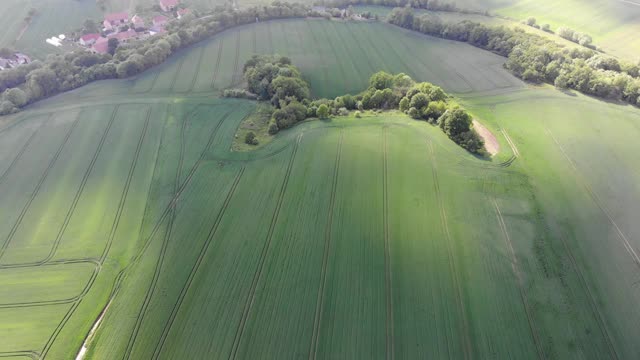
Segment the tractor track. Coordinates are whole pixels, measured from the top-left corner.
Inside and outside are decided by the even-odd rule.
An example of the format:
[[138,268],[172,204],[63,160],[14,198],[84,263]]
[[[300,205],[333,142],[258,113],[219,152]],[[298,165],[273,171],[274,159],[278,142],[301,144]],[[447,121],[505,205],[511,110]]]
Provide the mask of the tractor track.
[[224,41],[224,37],[221,37],[220,40],[218,47],[216,64],[215,65],[211,83],[211,90],[215,90],[216,81],[218,76],[221,59]]
[[63,223],[54,241],[54,243],[48,255],[41,261],[29,264],[33,266],[41,265],[52,259],[60,243],[77,205],[87,182],[104,144],[117,115],[119,109],[119,105],[114,108],[112,114],[100,140],[98,146],[86,171],[83,177],[80,185],[75,195],[71,206],[67,212]]
[[586,190],[598,207],[605,215],[610,224],[612,225],[615,230],[617,236],[621,241],[623,245],[637,267],[640,267],[640,258],[626,235],[614,220],[612,215],[606,206],[602,202],[593,189],[581,175],[576,165],[564,148],[555,137],[551,131],[545,125],[545,130],[547,134],[554,142],[570,165],[578,180]]
[[20,213],[9,233],[7,238],[0,249],[0,261],[5,253],[17,230],[21,224],[24,217],[28,211],[31,205],[38,194],[49,173],[57,161],[60,155],[67,143],[73,131],[79,122],[80,114],[78,113],[74,121],[67,132],[62,142],[58,148],[38,182],[35,188]]
[[388,127],[383,127],[383,222],[384,232],[384,251],[386,299],[386,359],[395,359],[394,327],[393,306],[393,297],[392,292],[393,290],[391,268],[391,252],[389,236],[389,224],[388,215],[389,207],[388,184],[388,158],[387,131]]
[[218,228],[235,192],[245,170],[244,166],[240,168],[222,206],[215,219],[203,246],[199,253],[199,255],[190,272],[186,282],[182,288],[178,299],[173,307],[169,318],[163,330],[163,332],[151,358],[158,359],[163,349],[168,335],[172,327],[178,312],[186,295],[190,288],[194,278],[197,273],[207,251],[211,243],[217,232]]
[[321,319],[324,308],[324,304],[326,281],[326,276],[328,264],[328,260],[331,244],[331,234],[333,222],[333,217],[335,202],[342,149],[344,132],[341,128],[340,133],[340,137],[336,154],[334,165],[328,214],[327,222],[325,228],[325,234],[324,239],[325,243],[318,294],[314,319],[314,323],[309,353],[309,360],[315,360],[317,357],[319,333],[321,326]]
[[[129,359],[130,357],[141,326],[147,311],[150,302],[154,295],[157,283],[164,261],[169,240],[170,240],[176,215],[177,208],[174,202],[172,209],[166,231],[164,235],[159,257],[158,258],[151,283],[147,291],[140,311],[137,316],[133,331],[126,348],[122,359]],[[178,191],[180,182],[180,176],[182,172],[184,163],[185,141],[184,135],[186,124],[191,116],[187,116],[182,122],[180,138],[181,143],[179,160],[174,181],[173,197],[175,197]],[[195,113],[195,108],[191,114]]]
[[440,213],[441,225],[447,239],[447,249],[449,258],[448,262],[453,279],[457,305],[463,331],[464,343],[462,346],[464,350],[464,358],[468,359],[472,358],[472,346],[469,326],[464,303],[462,299],[463,295],[453,249],[452,247],[453,239],[448,226],[448,219],[444,205],[443,197],[440,189],[436,157],[431,140],[429,142],[429,149],[431,160],[432,173],[434,184],[434,189]]
[[[36,130],[32,133],[23,145],[10,164],[0,176],[0,184],[2,184],[7,176],[16,164],[20,159],[32,141],[39,132],[46,121],[42,121],[38,126]],[[48,117],[47,121],[52,118],[53,114],[51,112]]]
[[532,337],[537,353],[539,359],[546,359],[546,358],[540,337],[536,328],[532,311],[524,287],[525,285],[524,280],[520,271],[519,264],[514,248],[501,212],[496,200],[492,199],[499,225],[511,256],[511,264],[513,272],[517,282],[521,299],[527,318]]
[[298,137],[293,148],[291,157],[288,164],[278,198],[275,210],[272,217],[265,243],[261,252],[258,265],[245,303],[243,313],[234,338],[233,344],[229,358],[236,359],[241,340],[244,334],[245,327],[255,299],[256,288],[262,277],[264,264],[266,260],[270,247],[275,229],[277,223],[291,173],[296,156],[299,144],[303,135],[302,132]]

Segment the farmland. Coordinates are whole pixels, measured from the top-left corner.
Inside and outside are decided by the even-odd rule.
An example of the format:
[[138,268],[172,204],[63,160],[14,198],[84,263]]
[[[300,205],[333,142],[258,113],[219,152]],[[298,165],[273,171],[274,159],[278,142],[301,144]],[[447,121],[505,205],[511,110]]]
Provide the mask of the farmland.
[[[503,58],[466,45],[427,37],[382,24],[298,20],[261,23],[232,30],[171,57],[168,62],[133,79],[100,82],[45,100],[11,117],[0,118],[0,339],[0,357],[74,359],[98,317],[101,322],[88,341],[87,359],[187,358],[270,359],[554,358],[567,359],[637,358],[640,354],[640,295],[638,285],[640,230],[634,215],[640,211],[639,109],[543,87],[528,87],[501,68]],[[289,54],[317,95],[330,97],[363,89],[371,72],[383,69],[441,85],[497,136],[502,151],[491,159],[472,156],[447,138],[440,129],[395,111],[304,122],[277,135],[272,142],[250,153],[230,151],[237,128],[256,106],[252,101],[216,98],[221,89],[240,85],[243,63],[253,52]]]
[[[380,69],[395,73],[404,72],[417,80],[438,83],[449,92],[463,93],[523,87],[522,83],[508,74],[500,65],[505,61],[501,57],[472,47],[445,40],[430,38],[381,23],[351,23],[317,20],[288,20],[255,24],[228,31],[175,56],[159,67],[160,71],[150,71],[140,76],[131,87],[136,94],[204,92],[217,91],[234,86],[240,86],[244,62],[253,54],[267,54],[276,53],[288,56],[303,72],[305,78],[310,84],[315,95],[319,97],[333,97],[346,93],[357,93],[366,87],[369,76]],[[345,39],[332,44],[331,38]],[[383,51],[390,47],[395,51]],[[398,56],[405,53],[412,56]],[[349,42],[356,46],[346,46]]]

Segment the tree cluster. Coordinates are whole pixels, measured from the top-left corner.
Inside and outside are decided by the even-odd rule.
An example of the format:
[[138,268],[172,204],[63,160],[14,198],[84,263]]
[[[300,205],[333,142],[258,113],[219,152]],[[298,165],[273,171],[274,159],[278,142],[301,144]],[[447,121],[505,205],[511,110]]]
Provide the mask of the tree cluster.
[[[449,97],[440,87],[425,82],[417,83],[407,75],[402,73],[394,75],[381,71],[372,75],[369,80],[369,88],[357,95],[348,94],[331,99],[322,99],[310,100],[309,88],[296,67],[292,65],[290,59],[283,56],[255,55],[244,65],[244,74],[249,93],[255,94],[259,100],[269,101],[275,109],[272,115],[268,130],[272,135],[308,118],[326,119],[333,115],[346,116],[352,110],[356,110],[356,116],[360,118],[362,110],[387,110],[398,109],[415,119],[426,120],[433,124],[437,124],[452,140],[470,152],[477,153],[481,151],[484,145],[483,141],[471,127],[471,116],[456,104],[448,101]],[[246,142],[253,140],[246,138]],[[234,90],[233,94],[240,93]]]
[[[74,89],[96,80],[130,77],[161,63],[169,56],[178,50],[219,33],[232,27],[262,21],[285,18],[298,18],[308,16],[311,10],[309,6],[292,3],[275,2],[270,5],[250,7],[238,10],[229,5],[215,8],[210,14],[202,14],[198,17],[188,14],[181,19],[170,22],[166,28],[168,33],[155,35],[142,40],[132,41],[125,44],[109,43],[111,54],[103,55],[91,53],[85,50],[77,51],[61,55],[50,55],[43,62],[37,61],[0,72],[0,115],[17,112],[21,107],[57,93]],[[26,101],[17,101],[15,96],[9,96],[6,91],[13,88],[24,93]],[[11,95],[15,95],[18,91],[12,91]]]
[[508,58],[505,67],[516,76],[526,81],[537,83],[547,82],[561,88],[573,89],[588,94],[604,98],[624,101],[634,105],[640,105],[640,64],[633,64],[622,62],[589,49],[575,48],[567,48],[549,39],[530,33],[518,28],[511,29],[503,26],[489,26],[468,21],[456,23],[444,23],[438,18],[421,15],[416,16],[411,8],[395,8],[387,19],[390,23],[426,34],[453,40],[465,42],[477,47],[488,50]]

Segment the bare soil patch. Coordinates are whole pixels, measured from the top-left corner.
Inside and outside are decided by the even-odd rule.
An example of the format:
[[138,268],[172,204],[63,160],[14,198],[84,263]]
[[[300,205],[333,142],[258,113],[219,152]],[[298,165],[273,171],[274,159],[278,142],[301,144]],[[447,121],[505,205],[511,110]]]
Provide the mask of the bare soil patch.
[[481,136],[485,143],[485,148],[489,154],[493,156],[499,152],[500,146],[495,136],[484,126],[481,123],[474,119],[473,122],[473,127],[480,136]]

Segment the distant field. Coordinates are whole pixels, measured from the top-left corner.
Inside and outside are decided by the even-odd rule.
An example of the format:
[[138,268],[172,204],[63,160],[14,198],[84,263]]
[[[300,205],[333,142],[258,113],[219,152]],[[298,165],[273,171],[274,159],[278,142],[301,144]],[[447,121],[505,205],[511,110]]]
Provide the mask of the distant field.
[[[103,15],[94,0],[7,0],[2,2],[2,11],[0,11],[0,22],[3,26],[3,30],[0,34],[0,46],[6,46],[18,49],[35,58],[44,59],[47,54],[61,51],[44,41],[48,38],[80,28],[85,19],[90,18],[96,20],[102,19]],[[30,8],[34,8],[37,12],[29,25],[17,41],[16,40],[22,31],[25,24],[24,20]]]
[[360,23],[318,20],[292,20],[255,24],[228,31],[175,56],[159,67],[159,71],[153,70],[140,76],[133,87],[134,93],[180,93],[216,91],[241,84],[243,63],[253,54],[277,53],[291,57],[294,64],[302,70],[305,79],[309,81],[315,95],[322,97],[333,97],[346,93],[357,93],[366,88],[368,79],[375,71],[404,72],[416,79],[437,83],[450,92],[463,93],[523,87],[522,83],[507,73],[502,67],[505,58],[460,43],[429,37],[381,23]]
[[[640,357],[640,295],[637,284],[640,267],[640,228],[635,217],[639,210],[640,110],[544,87],[528,88],[500,68],[501,58],[461,44],[432,39],[379,24],[318,21],[282,21],[254,25],[226,33],[185,52],[136,79],[98,82],[73,92],[45,100],[16,115],[0,120],[0,237],[0,357],[72,359],[104,309],[99,328],[90,340],[86,359],[211,359],[334,359],[339,358],[396,359],[632,359]],[[502,150],[494,159],[476,158],[453,143],[438,128],[396,112],[306,122],[278,134],[272,142],[253,152],[230,152],[238,124],[256,107],[252,102],[217,98],[214,91],[240,82],[241,62],[255,51],[289,53],[317,93],[327,97],[363,87],[370,70],[403,71],[446,88],[496,135]]]

